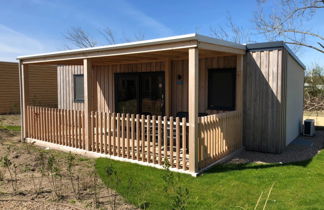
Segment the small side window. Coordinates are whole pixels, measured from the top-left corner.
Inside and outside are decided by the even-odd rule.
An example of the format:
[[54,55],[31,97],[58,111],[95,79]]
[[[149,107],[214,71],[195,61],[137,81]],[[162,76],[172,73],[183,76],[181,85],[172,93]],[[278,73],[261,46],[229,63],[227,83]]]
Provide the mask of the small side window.
[[85,102],[84,101],[84,76],[82,75],[73,75],[74,79],[74,102],[81,103]]

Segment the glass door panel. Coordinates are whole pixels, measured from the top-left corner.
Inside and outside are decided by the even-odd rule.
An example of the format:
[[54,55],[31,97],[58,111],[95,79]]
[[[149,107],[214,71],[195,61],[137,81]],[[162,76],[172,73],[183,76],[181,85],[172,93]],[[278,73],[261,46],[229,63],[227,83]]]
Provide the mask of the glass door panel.
[[115,78],[116,86],[115,84],[116,92],[115,90],[116,96],[116,112],[121,113],[137,114],[138,112],[139,96],[139,92],[138,75],[134,74],[133,75],[129,74],[117,74]]
[[141,107],[141,111],[143,114],[158,115],[163,115],[164,113],[164,73],[162,72],[153,72],[151,73],[142,73],[141,76]]

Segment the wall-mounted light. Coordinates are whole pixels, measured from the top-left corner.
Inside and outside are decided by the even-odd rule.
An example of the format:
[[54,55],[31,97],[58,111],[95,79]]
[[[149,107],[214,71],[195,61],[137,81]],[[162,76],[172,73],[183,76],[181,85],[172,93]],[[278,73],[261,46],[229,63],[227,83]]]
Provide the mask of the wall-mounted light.
[[183,84],[182,75],[178,74],[177,77],[177,79],[176,84],[181,85]]

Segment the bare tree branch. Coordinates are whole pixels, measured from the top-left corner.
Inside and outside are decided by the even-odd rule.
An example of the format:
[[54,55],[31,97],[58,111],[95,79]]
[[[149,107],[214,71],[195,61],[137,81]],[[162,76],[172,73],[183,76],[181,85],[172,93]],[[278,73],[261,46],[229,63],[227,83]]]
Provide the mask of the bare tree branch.
[[110,44],[116,44],[116,40],[114,35],[112,31],[109,27],[106,27],[106,28],[99,32],[101,32],[101,33],[104,37],[106,41]]
[[77,47],[83,48],[92,47],[96,46],[97,43],[93,40],[90,37],[83,29],[79,27],[74,27],[76,28],[71,28],[71,30],[66,33],[65,38],[70,41],[73,42],[71,43]]
[[292,42],[286,41],[287,44],[297,45],[307,47],[318,51],[322,53],[324,53],[324,50],[320,49],[321,48],[314,47],[314,46],[299,42]]
[[[64,36],[66,40],[70,41],[73,45],[79,48],[84,48],[97,46],[99,42],[95,40],[92,39],[89,34],[80,27],[74,27],[69,30]],[[96,31],[103,37],[105,43],[106,42],[109,44],[116,44],[122,39],[117,39],[116,35],[115,34],[112,30],[111,28],[107,27]],[[144,33],[134,33],[134,38],[130,40],[129,36],[124,36],[124,42],[130,42],[133,40],[144,40],[145,36]],[[67,45],[66,47],[67,49],[71,49],[71,47]]]
[[288,44],[296,46],[301,46],[316,50],[317,51],[323,53],[324,49],[323,44],[320,42],[324,40],[324,36],[318,33],[312,31],[304,27],[304,23],[313,17],[315,13],[324,8],[324,0],[281,0],[277,10],[275,10],[269,13],[264,12],[265,9],[262,7],[265,0],[259,0],[260,7],[257,13],[256,13],[254,21],[256,26],[257,31],[261,34],[265,35],[267,39],[272,40],[276,40],[281,37]]
[[211,35],[219,39],[228,40],[237,43],[244,43],[251,42],[251,34],[245,30],[243,29],[245,28],[241,27],[234,23],[230,15],[229,14],[226,18],[226,23],[224,26],[212,27],[210,29]]

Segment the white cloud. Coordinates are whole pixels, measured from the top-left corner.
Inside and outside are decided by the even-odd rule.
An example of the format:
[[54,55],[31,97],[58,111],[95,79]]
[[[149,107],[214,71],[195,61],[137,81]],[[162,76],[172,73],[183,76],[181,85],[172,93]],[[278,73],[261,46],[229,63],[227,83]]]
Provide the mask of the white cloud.
[[119,5],[120,3],[121,12],[122,12],[129,16],[129,18],[134,19],[141,24],[152,29],[152,30],[157,32],[158,33],[163,36],[167,36],[175,34],[174,33],[171,28],[170,28],[158,21],[152,17],[145,14],[145,13],[134,7],[125,1],[118,1]]
[[16,31],[4,25],[0,24],[0,60],[14,61],[15,60],[17,56],[42,52],[44,51],[44,46],[38,41],[22,33]]

